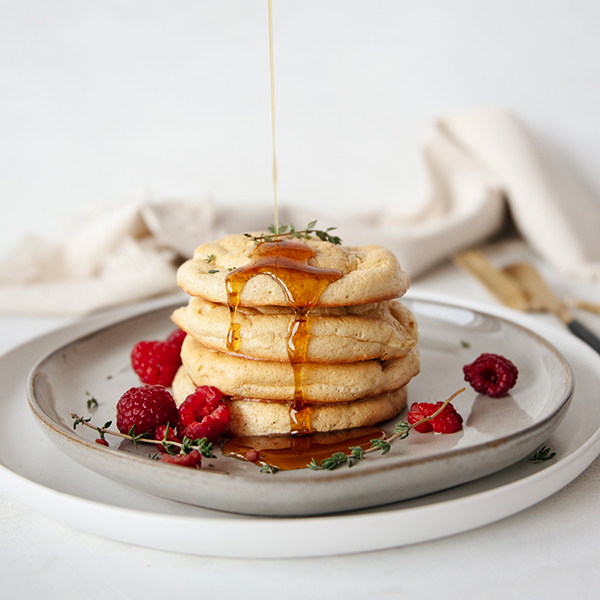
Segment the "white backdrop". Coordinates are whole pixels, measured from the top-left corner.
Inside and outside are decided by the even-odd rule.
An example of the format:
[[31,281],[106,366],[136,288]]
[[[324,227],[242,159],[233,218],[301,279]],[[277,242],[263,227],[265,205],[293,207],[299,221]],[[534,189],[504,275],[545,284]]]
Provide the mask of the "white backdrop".
[[[144,197],[193,199],[209,197],[218,203],[268,204],[272,200],[267,0],[104,0],[98,3],[75,0],[3,0],[0,4],[0,161],[0,253],[4,253],[26,229],[56,237],[63,222],[74,215]],[[394,205],[411,209],[425,195],[420,182],[419,143],[431,119],[448,111],[488,107],[512,107],[548,147],[574,169],[600,198],[599,150],[600,146],[600,4],[589,0],[274,0],[277,139],[281,202],[343,211]]]

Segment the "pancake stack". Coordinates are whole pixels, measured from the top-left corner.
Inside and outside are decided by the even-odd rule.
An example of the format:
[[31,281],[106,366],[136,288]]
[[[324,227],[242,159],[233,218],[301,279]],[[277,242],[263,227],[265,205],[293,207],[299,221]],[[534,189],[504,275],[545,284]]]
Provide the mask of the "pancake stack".
[[[241,290],[233,321],[240,327],[234,351],[231,342],[232,321],[226,280],[256,262],[257,242],[245,235],[229,235],[219,241],[197,247],[193,258],[180,266],[177,283],[191,296],[188,305],[175,311],[171,319],[187,334],[182,349],[182,365],[172,385],[176,401],[180,403],[200,385],[214,386],[230,398],[226,401],[231,415],[226,434],[232,436],[288,434],[295,430],[291,416],[301,394],[303,407],[309,414],[310,432],[328,432],[375,424],[396,416],[406,404],[406,384],[419,372],[418,335],[414,315],[397,299],[406,292],[410,281],[391,252],[379,246],[347,247],[309,238],[293,244],[307,245],[309,267],[337,271],[336,279],[326,286],[308,313],[306,347],[298,380],[290,360],[290,334],[298,324],[298,308],[291,305],[290,294],[272,273],[257,274],[249,278]],[[312,282],[310,272],[305,281]]]

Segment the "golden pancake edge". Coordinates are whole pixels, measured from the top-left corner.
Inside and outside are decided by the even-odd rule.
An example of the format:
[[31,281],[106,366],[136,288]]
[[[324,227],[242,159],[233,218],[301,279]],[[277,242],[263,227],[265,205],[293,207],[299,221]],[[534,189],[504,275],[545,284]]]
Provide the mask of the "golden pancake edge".
[[[409,276],[401,269],[397,259],[392,252],[382,247],[373,245],[358,247],[339,246],[325,241],[309,239],[303,241],[314,250],[316,256],[308,262],[313,267],[339,270],[343,276],[325,289],[318,302],[318,306],[348,306],[382,301],[402,296],[408,289],[410,282]],[[177,279],[178,285],[191,296],[199,296],[207,300],[224,305],[228,303],[225,280],[230,271],[251,263],[255,242],[242,234],[231,234],[216,242],[201,245],[196,250],[193,258],[182,264],[178,270]],[[288,301],[279,284],[267,275],[258,275],[248,282],[241,295],[241,306],[288,306]]]
[[[318,405],[313,406],[311,410],[311,424],[313,432],[328,432],[372,425],[393,418],[405,407],[407,399],[407,389],[404,387],[372,397],[345,403]],[[225,434],[229,436],[254,436],[288,434],[292,431],[289,413],[291,403],[273,402],[263,402],[251,399],[231,398],[224,400],[230,411],[230,419]],[[185,368],[181,367],[177,374],[173,383],[174,400],[179,404],[197,388],[187,375]]]
[[[183,363],[189,377],[196,386],[211,385],[219,389],[222,393],[232,396],[289,402],[294,400],[295,385],[293,369],[290,364],[281,362],[252,360],[211,350],[188,335],[184,341],[181,352]],[[419,371],[419,350],[415,346],[406,357],[386,361],[372,360],[338,364],[304,362],[302,370],[302,388],[304,400],[308,403],[325,403],[348,402],[368,396],[373,396],[399,388],[407,384]]]
[[[375,359],[388,360],[406,356],[417,343],[418,336],[415,318],[409,309],[396,300],[361,305],[333,308],[317,307],[310,312],[310,333],[306,358],[307,362],[328,363],[343,363]],[[289,363],[287,346],[289,331],[294,319],[293,309],[286,307],[268,307],[241,307],[236,314],[236,319],[240,326],[240,346],[236,354],[246,358]],[[176,325],[192,336],[203,345],[213,350],[228,353],[227,338],[230,322],[230,311],[227,306],[210,302],[198,297],[193,297],[187,306],[175,311],[172,318]]]

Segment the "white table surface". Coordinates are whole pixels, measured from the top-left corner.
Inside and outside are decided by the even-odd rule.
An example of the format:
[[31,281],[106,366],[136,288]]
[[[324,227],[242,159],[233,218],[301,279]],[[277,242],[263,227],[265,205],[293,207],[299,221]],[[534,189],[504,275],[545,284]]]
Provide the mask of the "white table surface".
[[[444,539],[401,548],[348,556],[274,560],[226,559],[168,553],[104,539],[84,533],[33,512],[4,494],[0,495],[0,580],[6,598],[115,598],[170,597],[184,593],[215,594],[227,598],[304,598],[317,594],[350,599],[371,597],[388,598],[419,597],[468,598],[595,598],[600,585],[600,460],[596,460],[581,476],[549,498],[527,510],[496,523]],[[413,291],[439,294],[456,299],[496,303],[480,285],[448,262],[413,284]],[[3,352],[37,335],[70,322],[70,319],[19,317],[0,316],[0,348]],[[489,248],[495,261],[532,256],[520,243],[502,242]],[[600,301],[600,292],[593,284],[575,284],[547,271],[556,289],[575,290],[581,295]],[[600,334],[600,318],[579,315]],[[552,317],[540,315],[534,318],[552,322]]]
[[[0,256],[29,230],[54,237],[65,222],[93,209],[149,194],[153,198],[213,197],[218,202],[269,202],[271,150],[265,2],[185,0],[175,3],[141,1],[84,3],[6,0],[0,7],[1,95]],[[487,2],[471,0],[413,2],[350,0],[275,0],[275,21],[280,199],[320,209],[361,210],[367,205],[410,205],[421,198],[418,146],[426,127],[438,114],[457,109],[504,106],[515,109],[552,152],[567,160],[596,193],[600,188],[598,99],[600,95],[598,4],[592,0]],[[502,521],[445,539],[367,554],[296,560],[221,559],[175,554],[115,542],[81,532],[29,510],[5,494],[0,494],[0,586],[2,598],[257,598],[428,598],[527,599],[598,598],[600,577],[600,460],[596,460],[580,477],[545,501]],[[413,290],[494,305],[494,301],[477,283],[448,263],[413,283]],[[68,323],[70,319],[0,315],[0,352]],[[577,294],[600,302],[599,285],[577,284],[545,270],[558,292]],[[495,258],[532,257],[520,246],[494,246]],[[581,315],[599,334],[600,318]]]

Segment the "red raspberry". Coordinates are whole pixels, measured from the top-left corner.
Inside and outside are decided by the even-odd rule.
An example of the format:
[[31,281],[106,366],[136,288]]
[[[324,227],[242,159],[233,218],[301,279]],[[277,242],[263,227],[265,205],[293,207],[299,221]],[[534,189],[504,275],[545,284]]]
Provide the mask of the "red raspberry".
[[176,430],[181,437],[187,437],[191,439],[206,438],[210,441],[221,435],[225,429],[229,419],[229,409],[222,401],[223,395],[217,388],[210,386],[202,386],[197,388],[195,392],[189,395],[179,408],[179,422]]
[[181,466],[200,469],[202,456],[198,450],[194,449],[189,454],[176,454],[178,455],[163,454],[159,459],[160,461],[178,465]]
[[177,422],[178,412],[175,402],[171,395],[163,386],[155,385],[146,385],[132,388],[125,392],[117,404],[117,426],[120,432],[127,434],[135,426],[135,435],[153,434],[158,426]]
[[141,341],[135,345],[131,354],[131,363],[134,370],[144,384],[170,386],[177,371],[182,362],[180,354],[180,347],[173,343],[162,341]]
[[[456,410],[450,402],[437,417],[414,427],[415,430],[422,433],[433,431],[436,433],[454,433],[462,429],[463,418]],[[443,402],[435,403],[413,403],[408,414],[408,423],[412,425],[423,419],[432,415],[443,405]]]
[[[165,433],[166,435],[166,440],[181,443],[181,440],[176,436],[175,431],[170,425],[161,425],[156,428],[154,436],[154,440],[165,440]],[[157,449],[162,453],[166,453],[168,451],[163,444],[156,444]],[[176,446],[169,446],[175,451],[179,451],[179,448]]]
[[184,340],[186,336],[186,332],[178,328],[175,330],[167,337],[166,342],[176,345],[180,350]]
[[488,353],[482,353],[474,362],[463,367],[464,379],[469,382],[475,391],[482,393],[494,398],[500,397],[506,394],[516,383],[518,376],[518,370],[511,361],[500,355]]

